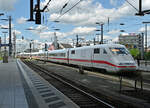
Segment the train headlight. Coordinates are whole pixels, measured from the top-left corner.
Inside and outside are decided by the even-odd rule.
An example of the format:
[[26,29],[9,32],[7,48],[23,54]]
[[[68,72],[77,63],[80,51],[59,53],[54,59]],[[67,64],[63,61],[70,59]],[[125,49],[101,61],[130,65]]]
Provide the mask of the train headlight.
[[124,63],[119,63],[119,65],[124,65]]
[[135,65],[135,63],[119,63],[119,65]]

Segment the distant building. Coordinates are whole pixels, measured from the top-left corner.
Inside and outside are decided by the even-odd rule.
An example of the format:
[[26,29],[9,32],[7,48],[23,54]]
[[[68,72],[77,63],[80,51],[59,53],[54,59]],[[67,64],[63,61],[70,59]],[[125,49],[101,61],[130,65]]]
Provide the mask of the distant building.
[[129,49],[134,48],[138,48],[141,54],[141,58],[143,58],[144,54],[144,39],[143,35],[134,33],[129,33],[131,34],[120,34],[119,37],[119,43],[124,45]]
[[61,49],[69,48],[73,48],[74,47],[70,44],[63,43],[59,43],[55,44],[54,41],[50,46],[49,44],[48,50],[52,50]]
[[62,49],[67,48],[72,48],[74,47],[70,44],[63,43],[59,43],[59,47]]
[[148,46],[147,51],[148,52],[150,52],[150,46]]
[[143,37],[139,34],[132,33],[128,34],[123,34],[125,35],[121,34],[119,36],[119,43],[124,45],[128,48],[130,49],[131,48],[136,48],[140,49],[140,47],[143,47]]

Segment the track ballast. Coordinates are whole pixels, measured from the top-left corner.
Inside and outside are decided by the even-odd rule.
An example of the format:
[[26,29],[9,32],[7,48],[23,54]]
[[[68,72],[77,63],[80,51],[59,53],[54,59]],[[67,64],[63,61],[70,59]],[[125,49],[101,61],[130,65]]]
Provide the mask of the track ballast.
[[60,91],[65,95],[68,97],[81,108],[114,108],[113,106],[106,102],[102,100],[101,100],[94,96],[90,94],[85,91],[81,90],[80,88],[75,86],[74,84],[73,86],[73,82],[67,81],[67,79],[63,78],[63,77],[56,74],[47,70],[46,69],[39,66],[29,61],[24,61],[25,65],[26,64],[40,75],[49,82]]

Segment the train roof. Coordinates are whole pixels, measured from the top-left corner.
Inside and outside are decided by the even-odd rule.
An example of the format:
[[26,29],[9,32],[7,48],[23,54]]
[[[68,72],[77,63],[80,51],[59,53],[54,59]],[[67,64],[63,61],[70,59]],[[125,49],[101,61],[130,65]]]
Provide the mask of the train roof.
[[39,54],[41,52],[33,52],[30,54]]
[[58,49],[60,50],[56,50],[48,51],[48,53],[57,53],[62,52],[60,53],[65,52],[69,49]]
[[[80,47],[74,48],[68,48],[71,50],[84,49],[93,48],[104,47],[102,48],[111,47],[124,47],[124,45],[118,44],[98,44],[100,45],[87,46]],[[48,51],[48,53],[60,53],[58,52],[62,53],[67,51],[69,49],[58,49],[60,50],[56,50]]]
[[[98,45],[86,46],[74,48],[68,48],[71,50],[84,49],[93,48],[104,47],[102,48],[111,47],[126,47],[124,45],[118,44],[100,44]],[[62,53],[64,52],[64,53],[69,49],[61,49],[57,50],[47,51],[46,52],[51,53],[60,53],[58,52]],[[46,53],[43,51],[41,52],[32,52],[31,54],[41,54]],[[27,55],[25,54],[29,54],[31,53],[20,53],[20,55],[24,54]]]
[[104,47],[102,48],[107,47],[124,47],[124,45],[118,44],[100,44],[98,45],[86,46],[74,48],[71,48],[71,50],[78,49],[93,48]]

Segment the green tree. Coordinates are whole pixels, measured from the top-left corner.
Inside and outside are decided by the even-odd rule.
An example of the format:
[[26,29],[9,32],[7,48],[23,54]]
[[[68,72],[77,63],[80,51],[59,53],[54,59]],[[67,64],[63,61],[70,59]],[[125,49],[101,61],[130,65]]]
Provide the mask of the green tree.
[[150,60],[150,52],[146,52],[145,54],[145,58],[146,60]]
[[139,49],[135,48],[129,50],[132,56],[136,59],[137,59],[140,53]]

